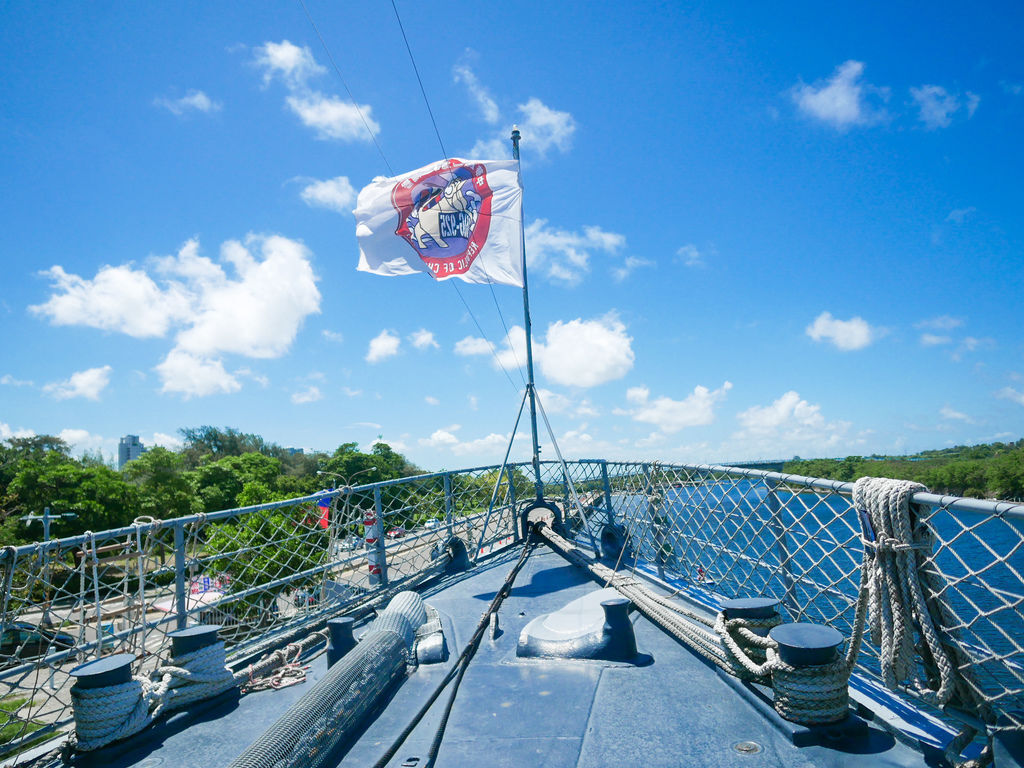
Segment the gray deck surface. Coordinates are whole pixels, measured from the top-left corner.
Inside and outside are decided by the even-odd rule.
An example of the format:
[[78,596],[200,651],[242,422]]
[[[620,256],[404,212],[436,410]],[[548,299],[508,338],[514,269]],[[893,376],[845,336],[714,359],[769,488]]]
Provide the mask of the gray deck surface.
[[[924,757],[874,725],[865,743],[797,748],[711,667],[641,616],[634,621],[639,652],[653,655],[654,663],[641,668],[594,661],[518,660],[514,654],[519,633],[529,620],[599,587],[551,551],[538,547],[525,565],[500,612],[501,635],[494,642],[485,637],[462,683],[439,755],[441,766],[579,766],[589,768],[682,766],[924,766]],[[227,765],[324,674],[326,661],[323,656],[314,662],[306,685],[246,695],[236,702],[214,706],[199,714],[185,713],[141,734],[126,747],[105,750],[89,762],[104,768],[216,768]],[[518,553],[518,549],[474,567],[471,575],[424,592],[425,600],[441,612],[453,660],[461,651]],[[341,766],[372,766],[446,673],[449,663],[421,667],[396,689],[386,707],[341,758]],[[447,690],[389,765],[423,766],[447,694]],[[763,748],[759,754],[743,755],[732,748],[739,741],[754,741]]]

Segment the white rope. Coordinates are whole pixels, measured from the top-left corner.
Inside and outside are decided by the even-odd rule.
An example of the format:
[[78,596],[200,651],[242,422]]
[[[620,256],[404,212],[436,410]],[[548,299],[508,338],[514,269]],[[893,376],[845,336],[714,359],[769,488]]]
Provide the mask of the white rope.
[[235,686],[234,674],[225,665],[225,651],[223,642],[217,642],[191,653],[176,658],[173,665],[164,665],[157,669],[158,681],[137,677],[126,683],[87,690],[76,686],[71,689],[76,731],[76,750],[91,751],[139,732],[161,714],[188,704],[213,697]]
[[[879,646],[882,677],[887,687],[896,691],[900,685],[910,685],[924,701],[940,709],[956,697],[981,709],[985,706],[973,693],[978,687],[968,685],[966,664],[959,662],[956,647],[943,643],[934,619],[946,615],[947,609],[940,599],[942,586],[924,563],[934,548],[936,537],[930,526],[920,520],[910,507],[913,493],[927,490],[925,486],[908,481],[865,477],[856,481],[853,492],[853,503],[857,510],[867,514],[871,528],[862,539],[865,549],[864,566],[869,596],[872,640]],[[976,736],[975,729],[968,727],[959,733],[945,749],[945,758],[959,768],[977,768],[991,761],[991,749],[987,746],[976,760],[961,761],[959,754]],[[931,678],[938,678],[938,688],[922,685],[916,673],[919,654]],[[919,653],[914,635],[915,627],[928,654]]]

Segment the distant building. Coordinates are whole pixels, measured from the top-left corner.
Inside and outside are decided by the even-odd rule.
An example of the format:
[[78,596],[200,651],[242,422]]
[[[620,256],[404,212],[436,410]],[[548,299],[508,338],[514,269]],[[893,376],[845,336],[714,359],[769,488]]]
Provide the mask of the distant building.
[[140,441],[138,436],[129,434],[120,438],[118,450],[118,469],[121,470],[127,463],[140,457],[147,450]]
[[298,448],[290,447],[285,449],[290,455],[304,455],[304,448]]

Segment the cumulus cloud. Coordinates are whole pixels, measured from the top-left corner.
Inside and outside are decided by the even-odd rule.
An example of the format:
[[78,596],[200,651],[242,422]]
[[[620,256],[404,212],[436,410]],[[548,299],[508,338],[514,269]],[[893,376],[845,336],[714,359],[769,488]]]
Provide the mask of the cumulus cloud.
[[792,89],[792,96],[799,110],[806,115],[829,124],[842,131],[852,126],[868,125],[884,119],[885,111],[870,104],[873,96],[887,101],[889,93],[887,88],[878,88],[861,80],[866,65],[861,62],[849,60],[837,67],[831,78],[811,85],[801,83]]
[[951,420],[960,420],[973,425],[975,422],[971,417],[964,413],[954,410],[950,405],[946,404],[940,410],[940,414],[943,418]]
[[364,359],[372,364],[396,355],[400,347],[400,337],[395,333],[385,329],[370,341],[367,354]]
[[498,123],[500,119],[500,113],[496,103],[485,86],[481,84],[475,73],[466,62],[454,65],[453,70],[454,81],[465,85],[471,96],[476,103],[482,117],[487,123],[494,124]]
[[440,405],[440,400],[433,396],[428,395],[424,397],[425,403],[432,406],[436,406]]
[[[306,316],[319,311],[320,297],[308,250],[300,243],[283,237],[250,235],[245,242],[227,241],[222,245],[219,264],[200,254],[198,239],[188,240],[175,255],[155,259],[150,272],[129,265],[102,267],[92,280],[68,273],[57,265],[45,273],[54,281],[54,292],[46,302],[29,308],[33,313],[49,318],[54,325],[79,325],[124,333],[139,338],[164,336],[176,326],[175,346],[158,368],[166,391],[195,396],[205,393],[237,391],[238,381],[226,373],[218,356],[228,352],[255,358],[276,358],[287,352]],[[169,376],[189,376],[193,371],[200,372],[199,384]],[[223,374],[223,384],[214,386],[208,377]]]
[[677,257],[682,261],[685,266],[692,267],[700,267],[705,266],[704,256],[693,244],[687,244],[678,249],[677,253]]
[[[543,339],[535,337],[533,346],[534,358],[543,374],[554,383],[571,387],[588,388],[621,378],[632,368],[634,361],[632,339],[616,313],[611,312],[601,317],[589,320],[558,321],[549,325]],[[461,355],[486,355],[495,352],[495,366],[510,370],[525,364],[525,330],[519,326],[513,326],[501,347],[495,350],[486,340],[476,337],[467,337],[456,343],[455,352]]]
[[552,147],[565,154],[570,148],[576,128],[575,120],[570,113],[552,109],[536,98],[530,98],[526,103],[518,106],[518,110],[523,118],[520,129],[524,142],[528,143],[530,151],[544,157]]
[[51,394],[56,400],[61,400],[81,397],[92,400],[98,400],[100,394],[109,384],[112,366],[107,365],[73,373],[67,380],[46,384],[43,388],[44,392]]
[[622,282],[630,276],[636,269],[647,266],[654,266],[654,261],[633,256],[627,256],[621,266],[612,269],[612,273],[613,279],[617,282]]
[[4,374],[0,379],[0,385],[18,387],[31,387],[35,385],[31,380],[21,380],[16,378],[9,374]]
[[198,112],[207,114],[219,111],[222,107],[221,103],[214,101],[203,91],[194,89],[187,92],[185,96],[175,99],[160,97],[154,99],[154,105],[166,109],[176,116],[181,117],[194,112]]
[[431,348],[439,348],[439,345],[435,338],[433,332],[423,329],[419,329],[408,336],[409,342],[417,349],[423,350]]
[[920,342],[922,346],[934,346],[950,344],[952,341],[952,337],[946,335],[942,335],[927,333],[923,333],[920,337]]
[[845,351],[861,349],[869,345],[879,333],[860,317],[855,317],[845,321],[834,318],[829,312],[822,312],[806,330],[806,334],[815,341],[826,341],[831,343],[839,349]]
[[323,398],[323,394],[317,386],[310,385],[307,389],[296,392],[291,395],[291,402],[294,404],[305,404],[318,401]]
[[572,285],[578,283],[590,268],[589,263],[592,252],[602,252],[613,255],[626,245],[625,235],[605,231],[597,226],[585,226],[582,231],[567,231],[548,226],[547,219],[535,219],[525,230],[527,254],[530,268],[540,270],[551,279]]
[[801,398],[797,392],[790,390],[767,406],[753,406],[736,415],[741,429],[733,437],[736,442],[755,454],[779,456],[819,451],[825,452],[841,443],[850,426],[849,422],[840,421],[828,422],[821,413],[820,405],[812,404]]
[[539,399],[545,412],[550,414],[563,413],[578,417],[591,416],[598,416],[599,412],[587,398],[580,399],[574,398],[542,388],[538,388],[537,393]]
[[372,140],[372,135],[379,132],[380,126],[372,117],[372,106],[360,105],[317,91],[310,86],[310,81],[325,72],[324,68],[316,62],[309,48],[296,46],[287,40],[278,43],[268,42],[255,49],[254,64],[263,71],[264,86],[275,80],[282,81],[290,94],[286,97],[286,105],[308,127],[312,128],[319,139],[357,140]]
[[341,213],[350,213],[356,198],[356,191],[346,176],[339,176],[332,179],[314,181],[305,186],[301,192],[301,198],[308,206],[326,208]]
[[919,112],[918,117],[928,130],[932,130],[947,127],[951,124],[953,115],[964,105],[968,112],[968,117],[972,116],[981,100],[976,94],[968,92],[964,101],[957,95],[949,93],[945,88],[935,85],[923,85],[910,88],[910,92]]
[[637,407],[626,412],[636,421],[656,425],[662,432],[671,434],[688,427],[704,426],[714,422],[714,406],[724,399],[727,393],[732,387],[731,382],[725,381],[720,389],[712,390],[699,385],[684,399],[678,400],[663,396],[651,400],[649,390],[645,387],[632,387],[627,390],[627,400]]
[[1007,386],[1000,389],[996,394],[997,398],[1009,400],[1018,404],[1024,407],[1024,392],[1021,392],[1012,387]]
[[[475,456],[483,460],[504,450],[507,446],[510,438],[510,434],[491,433],[485,436],[465,441],[460,440],[456,434],[462,427],[458,424],[453,424],[434,431],[428,438],[422,438],[418,440],[420,446],[447,450],[457,456]],[[516,440],[522,440],[525,436],[517,433]]]
[[23,438],[32,437],[36,434],[33,430],[24,428],[12,429],[6,422],[0,422],[0,440],[7,440],[13,438]]
[[86,429],[66,428],[58,432],[57,437],[67,443],[73,453],[81,454],[86,451],[96,451],[106,447],[112,449],[113,441],[102,436],[91,433]]
[[338,343],[343,343],[344,337],[342,333],[334,331],[327,329],[321,331],[322,337],[331,342]]
[[242,387],[237,378],[225,370],[222,360],[197,356],[187,351],[175,348],[155,368],[162,381],[161,391],[165,393],[178,394],[187,399],[218,394],[229,394],[237,391]]

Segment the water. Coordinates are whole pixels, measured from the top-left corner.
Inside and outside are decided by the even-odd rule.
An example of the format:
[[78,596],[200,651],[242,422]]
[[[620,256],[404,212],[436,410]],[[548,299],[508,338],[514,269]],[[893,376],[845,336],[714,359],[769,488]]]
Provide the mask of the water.
[[[768,595],[780,599],[790,620],[831,624],[848,636],[852,629],[863,552],[858,519],[849,499],[835,494],[771,492],[763,481],[729,480],[661,489],[665,500],[653,509],[644,494],[612,494],[617,517],[632,533],[631,540],[638,555],[726,597]],[[936,509],[926,518],[937,536],[936,550],[924,567],[939,575],[940,593],[953,613],[944,624],[967,655],[982,691],[1001,708],[1024,709],[1024,655],[1019,646],[1024,634],[1024,585],[1020,579],[1024,560],[1024,526],[1020,521]],[[860,663],[868,673],[878,674],[877,650],[867,642]]]

